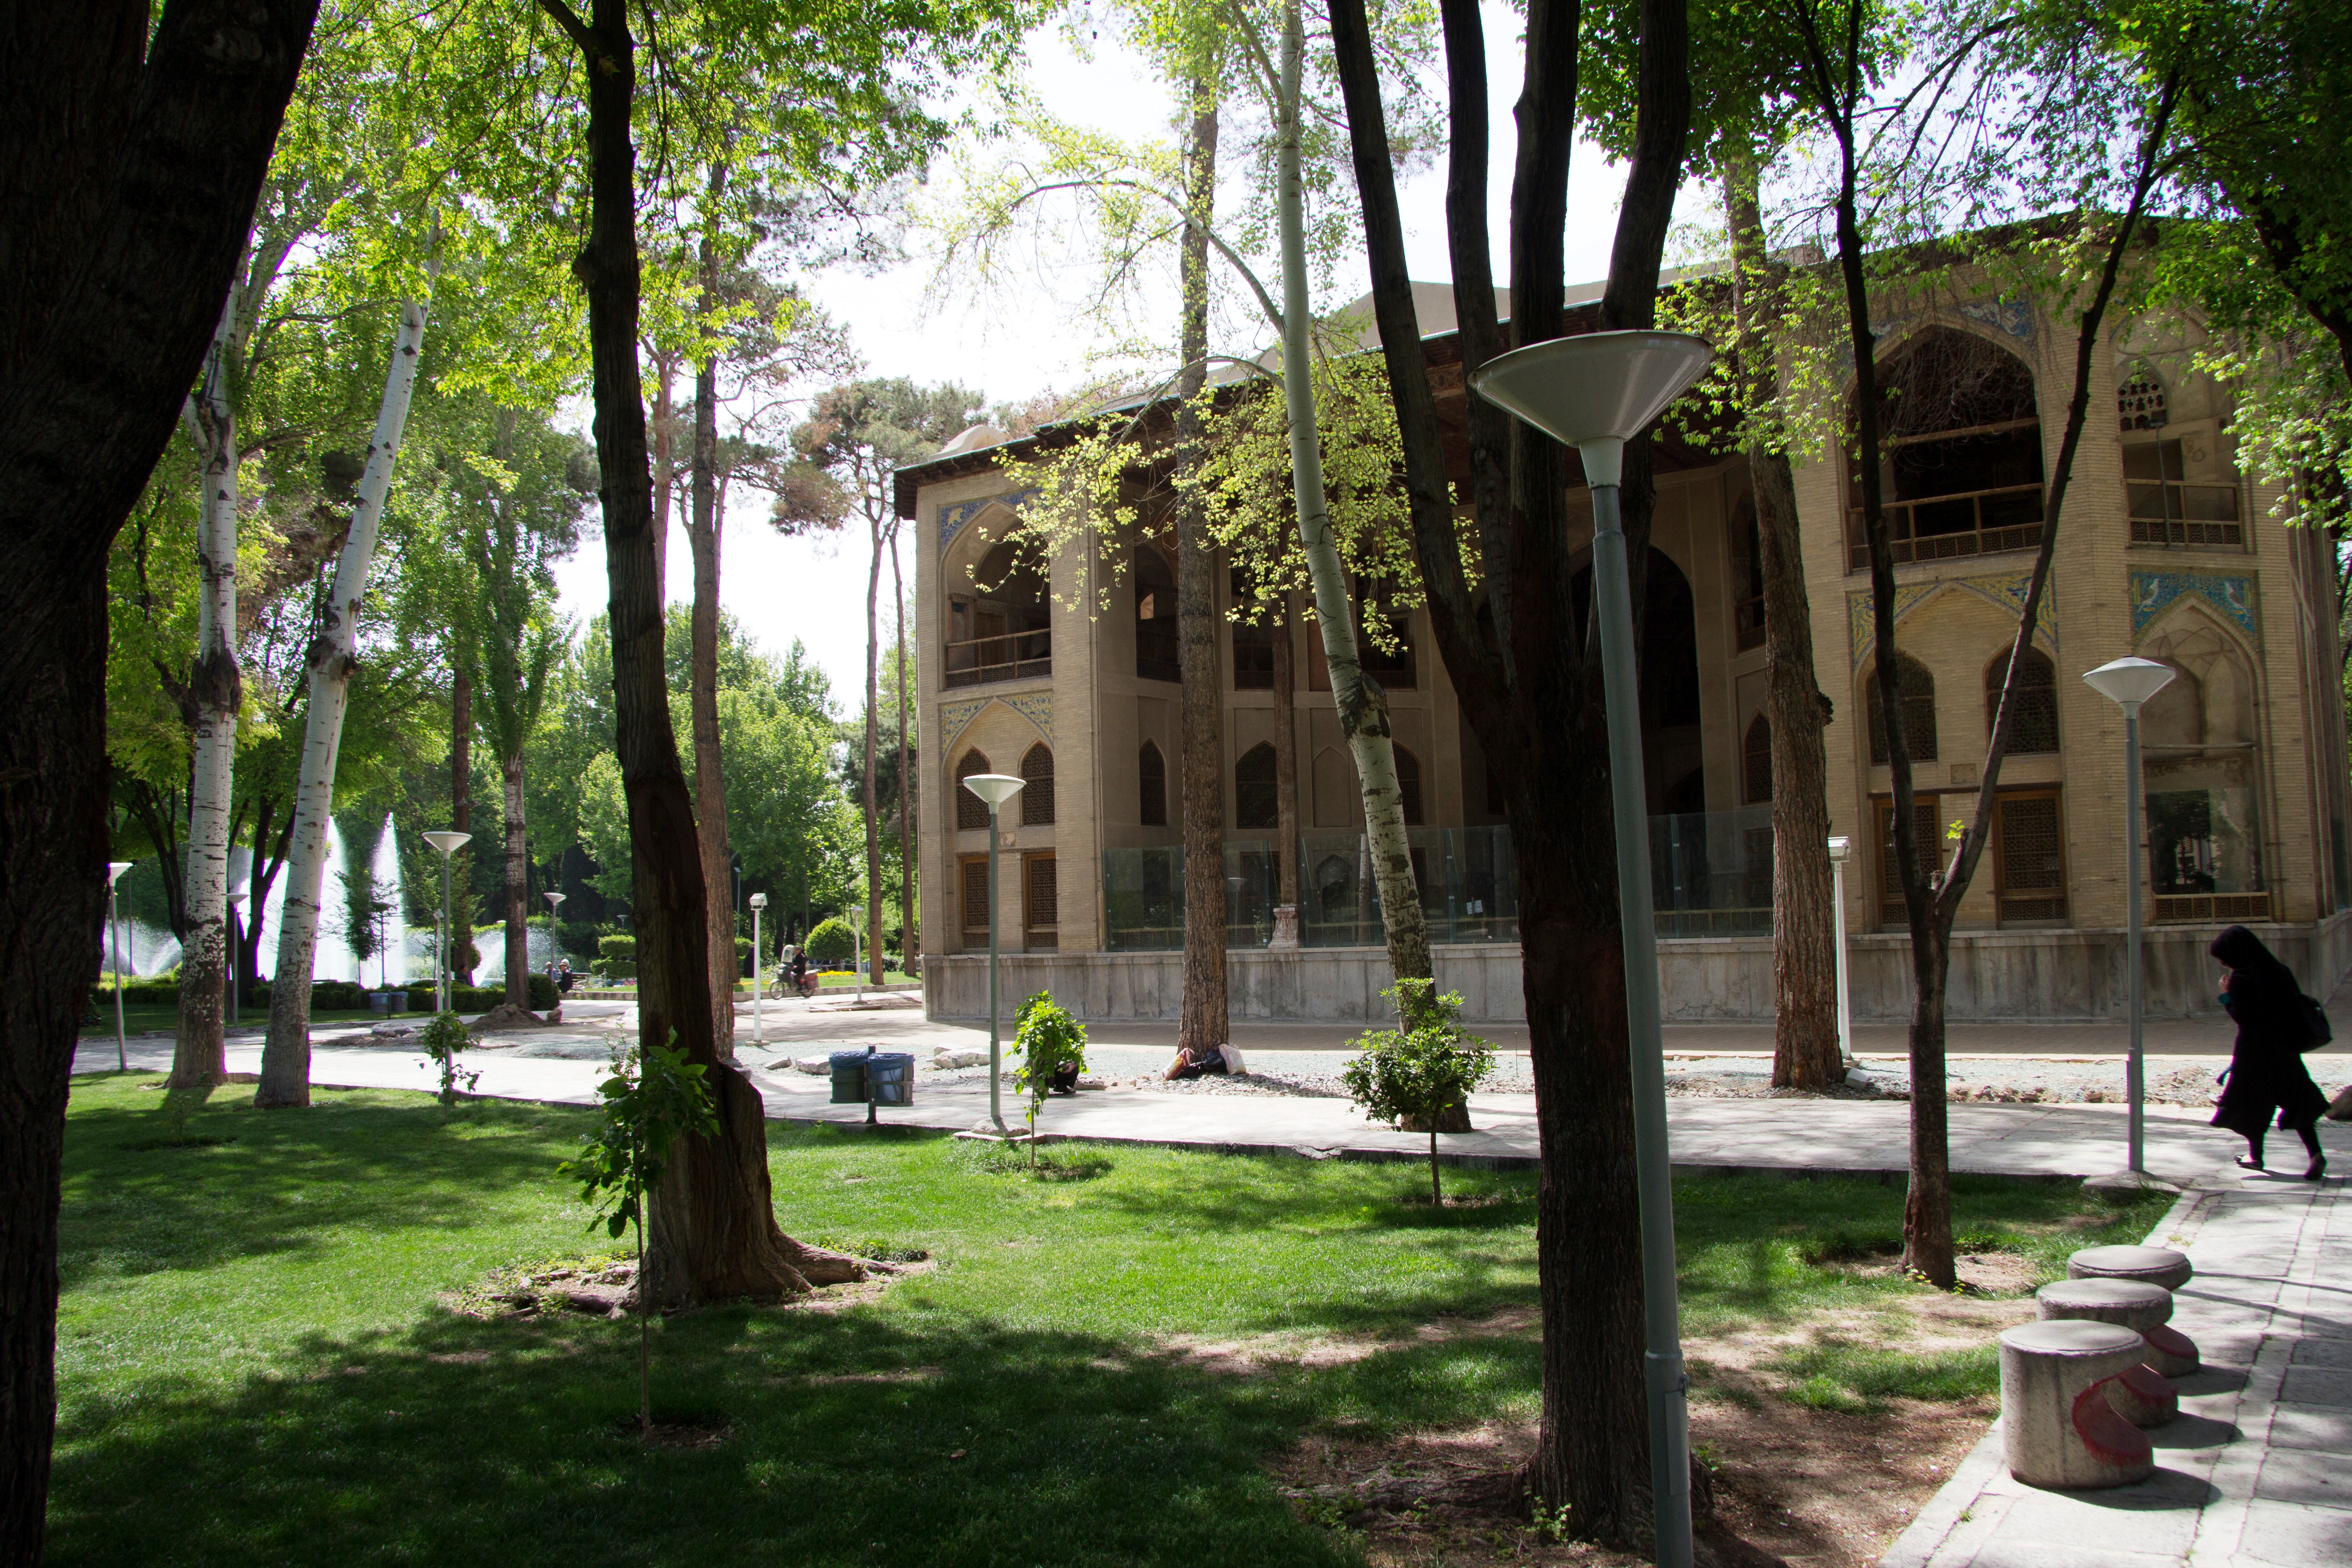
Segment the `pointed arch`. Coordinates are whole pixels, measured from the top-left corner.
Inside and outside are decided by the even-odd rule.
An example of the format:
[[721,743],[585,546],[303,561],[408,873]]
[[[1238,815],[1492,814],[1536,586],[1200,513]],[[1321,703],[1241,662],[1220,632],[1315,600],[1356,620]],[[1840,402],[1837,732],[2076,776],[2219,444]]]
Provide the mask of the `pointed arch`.
[[[1934,679],[1924,664],[1898,649],[1895,653],[1896,682],[1909,755],[1914,762],[1937,760],[1938,749]],[[1873,765],[1887,765],[1889,756],[1882,688],[1874,668],[1864,672],[1870,739],[1870,753]]]
[[1244,753],[1235,763],[1235,828],[1264,829],[1279,826],[1279,805],[1276,783],[1276,754],[1270,743],[1261,742]]
[[1042,742],[1032,745],[1024,755],[1021,768],[1025,785],[1021,794],[1024,826],[1051,826],[1055,819],[1054,758],[1051,749]]
[[985,830],[990,824],[987,805],[963,786],[963,781],[969,777],[991,772],[991,764],[987,756],[976,748],[967,749],[959,760],[955,772],[956,826],[959,831]]
[[[1958,558],[2033,547],[2040,542],[2044,479],[2042,437],[2032,372],[2023,359],[1990,338],[1949,325],[1935,323],[1902,340],[1879,364],[1877,380],[1884,405],[1880,481],[1889,537],[1895,563]],[[1848,450],[1849,570],[1860,570],[1868,563],[1860,510],[1861,472]]]
[[1131,584],[1135,598],[1136,675],[1140,679],[1176,682],[1181,679],[1174,574],[1166,556],[1153,544],[1143,542],[1135,547],[1132,557]]
[[[2055,666],[2047,655],[2029,646],[2020,672],[2015,711],[2007,753],[2016,755],[2055,753],[2060,750]],[[2004,648],[1987,666],[1984,678],[1985,713],[1988,736],[1997,717],[2002,690],[2008,676],[2011,650]]]
[[1139,820],[1142,826],[1164,826],[1168,824],[1167,776],[1164,755],[1155,742],[1146,740],[1139,748],[1138,759],[1139,797]]

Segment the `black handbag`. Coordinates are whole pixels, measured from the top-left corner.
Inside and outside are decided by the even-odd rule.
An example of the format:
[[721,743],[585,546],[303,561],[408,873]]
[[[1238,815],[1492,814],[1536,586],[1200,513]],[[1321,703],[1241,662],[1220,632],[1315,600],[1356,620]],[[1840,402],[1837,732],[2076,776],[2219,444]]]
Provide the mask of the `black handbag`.
[[2299,1013],[2308,1041],[2300,1048],[2306,1053],[2332,1044],[2332,1026],[2321,1002],[2306,994],[2298,994]]

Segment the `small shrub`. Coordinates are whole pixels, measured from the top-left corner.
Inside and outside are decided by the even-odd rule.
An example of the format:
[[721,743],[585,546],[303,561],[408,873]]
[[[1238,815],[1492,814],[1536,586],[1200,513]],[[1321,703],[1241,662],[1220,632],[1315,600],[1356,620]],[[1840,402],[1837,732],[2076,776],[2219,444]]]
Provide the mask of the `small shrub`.
[[1015,1074],[1015,1086],[1028,1100],[1026,1120],[1030,1134],[1029,1147],[1034,1165],[1035,1121],[1055,1076],[1068,1068],[1085,1070],[1086,1030],[1045,990],[1026,999],[1018,1016],[1013,1050],[1021,1064]]
[[1373,1119],[1394,1121],[1415,1116],[1427,1119],[1433,1204],[1443,1204],[1436,1143],[1438,1114],[1463,1099],[1494,1069],[1492,1047],[1462,1027],[1459,1016],[1464,999],[1456,993],[1434,995],[1433,980],[1403,979],[1383,994],[1396,1005],[1402,1018],[1416,1020],[1410,1029],[1370,1032],[1357,1040],[1361,1054],[1344,1068],[1340,1078],[1351,1099]]
[[621,934],[610,934],[598,937],[595,946],[596,954],[601,960],[611,961],[634,962],[636,950],[636,940],[634,935]]
[[811,962],[829,968],[850,965],[856,959],[856,935],[846,921],[836,916],[819,922],[811,932],[805,944]]
[[420,1034],[420,1045],[427,1056],[439,1066],[441,1074],[439,1099],[442,1106],[454,1106],[458,1084],[461,1080],[469,1092],[478,1080],[479,1072],[463,1073],[458,1068],[458,1055],[472,1038],[457,1012],[447,1011],[436,1015]]

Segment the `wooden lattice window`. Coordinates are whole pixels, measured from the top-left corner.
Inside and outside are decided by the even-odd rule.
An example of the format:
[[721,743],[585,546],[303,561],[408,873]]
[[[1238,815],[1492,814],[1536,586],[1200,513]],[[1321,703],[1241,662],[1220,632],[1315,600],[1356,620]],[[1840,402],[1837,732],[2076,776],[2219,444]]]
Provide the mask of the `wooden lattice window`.
[[1279,806],[1276,779],[1276,754],[1270,743],[1261,743],[1245,752],[1235,764],[1235,827],[1242,829],[1263,829],[1279,826]]
[[1165,759],[1154,742],[1145,741],[1139,753],[1139,822],[1145,826],[1165,826],[1168,822],[1167,783]]
[[1752,720],[1745,733],[1743,748],[1744,795],[1747,805],[1769,804],[1772,797],[1770,731],[1768,716],[1759,712]]
[[976,749],[966,751],[956,766],[956,826],[959,830],[984,830],[989,826],[990,816],[987,804],[963,785],[964,779],[991,772],[990,760]]
[[[1894,837],[1894,815],[1892,800],[1882,796],[1874,802],[1877,818],[1877,836],[1879,849],[1881,917],[1887,921],[1905,921],[1908,916],[1903,895],[1899,860]],[[1923,865],[1931,868],[1937,863],[1942,847],[1937,796],[1915,795],[1915,831],[1916,847]]]
[[[2038,649],[2028,648],[2020,674],[2008,751],[2011,755],[2053,753],[2059,751],[2056,679],[2053,662]],[[1997,717],[2009,667],[2010,652],[2004,649],[1988,668],[1985,679],[1985,709],[1988,735]]]
[[966,945],[985,946],[989,926],[988,863],[985,857],[966,857],[960,863],[961,921]]
[[1023,826],[1051,826],[1055,819],[1054,758],[1051,749],[1040,742],[1034,744],[1024,753],[1022,763],[1022,775],[1025,784],[1021,795]]
[[1057,944],[1057,888],[1055,858],[1051,854],[1032,854],[1024,857],[1024,877],[1025,945],[1032,950],[1056,948]]
[[[1898,650],[1895,656],[1896,682],[1908,754],[1914,762],[1937,760],[1938,751],[1934,679],[1923,664]],[[1882,684],[1874,668],[1867,678],[1867,705],[1873,765],[1886,765],[1889,759]]]
[[2063,921],[2067,916],[2062,820],[2057,792],[2004,793],[1998,802],[1995,839],[1996,879],[1999,916],[2002,921]]
[[1412,826],[1423,826],[1423,821],[1422,771],[1418,758],[1403,745],[1393,745],[1393,751],[1405,824]]
[[2130,367],[2117,386],[2117,408],[2121,431],[2157,429],[2164,426],[2168,421],[2167,395],[2162,381],[2151,367],[2142,363]]

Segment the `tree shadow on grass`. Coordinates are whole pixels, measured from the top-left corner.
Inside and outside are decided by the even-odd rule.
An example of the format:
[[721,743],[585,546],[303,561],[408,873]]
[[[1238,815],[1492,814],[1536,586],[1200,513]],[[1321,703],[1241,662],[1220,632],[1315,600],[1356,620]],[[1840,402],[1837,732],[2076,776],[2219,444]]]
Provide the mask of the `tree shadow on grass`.
[[772,1563],[1340,1564],[1353,1560],[1343,1545],[1295,1519],[1258,1462],[1317,1419],[1315,1391],[1295,1381],[1220,1378],[1097,1336],[933,1322],[913,1331],[882,1315],[737,1308],[677,1316],[656,1330],[656,1412],[726,1417],[727,1440],[699,1448],[649,1447],[635,1439],[635,1324],[586,1321],[485,1322],[437,1314],[404,1332],[303,1344],[281,1363],[288,1374],[210,1393],[72,1405],[62,1417],[51,1508],[50,1563],[334,1564],[381,1563]]

